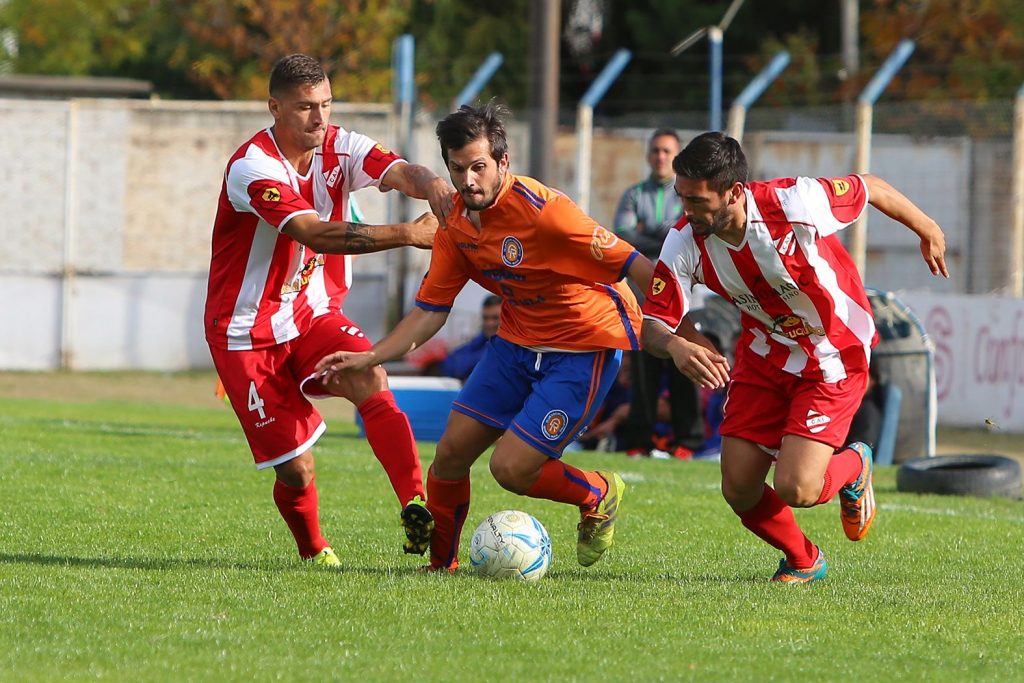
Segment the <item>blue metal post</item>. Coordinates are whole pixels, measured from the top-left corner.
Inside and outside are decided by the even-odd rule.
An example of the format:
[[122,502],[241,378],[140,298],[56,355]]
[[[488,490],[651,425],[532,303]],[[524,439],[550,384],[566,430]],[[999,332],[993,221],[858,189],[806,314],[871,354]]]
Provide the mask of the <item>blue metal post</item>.
[[874,104],[895,75],[899,71],[915,49],[915,42],[909,39],[904,39],[895,48],[859,96],[858,101],[865,104]]
[[722,53],[723,31],[715,25],[708,30],[710,61],[710,86],[709,109],[709,129],[715,131],[721,130],[722,108],[722,78],[723,60]]
[[631,51],[627,49],[619,49],[608,63],[602,70],[586,92],[580,102],[583,106],[595,107],[600,100],[631,59],[632,55]]
[[736,99],[734,104],[748,108],[760,97],[770,84],[777,78],[790,62],[790,54],[786,51],[780,51],[744,89]]
[[464,87],[453,100],[451,109],[456,110],[461,106],[473,101],[504,61],[503,55],[499,52],[492,52],[479,67]]
[[593,130],[592,121],[593,109],[631,59],[632,53],[626,49],[620,49],[602,70],[581,99],[577,108],[577,185],[576,202],[585,213],[589,212],[590,197],[592,144]]

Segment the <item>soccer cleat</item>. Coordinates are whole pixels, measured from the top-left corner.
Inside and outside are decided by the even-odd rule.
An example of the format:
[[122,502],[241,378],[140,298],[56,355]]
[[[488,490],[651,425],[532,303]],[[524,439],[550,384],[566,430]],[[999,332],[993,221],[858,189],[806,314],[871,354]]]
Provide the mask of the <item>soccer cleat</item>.
[[798,569],[790,566],[784,557],[780,562],[779,568],[771,578],[771,582],[778,582],[792,585],[813,583],[826,577],[827,571],[827,563],[823,553],[819,547],[817,559],[811,567],[804,569]]
[[404,507],[400,514],[401,524],[406,536],[403,547],[405,553],[422,555],[428,550],[432,532],[434,528],[434,520],[421,497],[417,496]]
[[859,441],[847,446],[859,454],[861,461],[861,473],[855,481],[842,487],[839,492],[839,497],[842,526],[847,537],[853,541],[859,541],[867,535],[874,520],[876,512],[872,478],[872,452],[869,446]]
[[340,560],[331,547],[325,547],[310,559],[313,565],[320,567],[329,567],[333,568],[342,566]]
[[626,451],[627,457],[633,458],[647,456],[648,452],[642,448],[631,448]]
[[607,492],[595,508],[581,513],[581,520],[578,526],[577,558],[580,565],[590,566],[597,562],[605,551],[613,544],[614,529],[619,507],[626,485],[617,473],[597,472],[608,484]]
[[696,452],[681,445],[680,445],[674,449],[672,453],[673,457],[677,459],[684,460],[691,459]]
[[419,573],[424,574],[434,574],[438,573],[443,574],[454,574],[459,566],[457,561],[450,566],[446,567],[439,565],[430,564],[422,566],[418,569]]

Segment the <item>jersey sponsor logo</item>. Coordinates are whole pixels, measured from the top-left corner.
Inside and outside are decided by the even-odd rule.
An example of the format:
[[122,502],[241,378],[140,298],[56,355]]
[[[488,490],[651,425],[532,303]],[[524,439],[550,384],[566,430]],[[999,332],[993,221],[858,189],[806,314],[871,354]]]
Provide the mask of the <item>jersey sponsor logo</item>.
[[281,296],[299,292],[308,284],[311,279],[316,268],[323,267],[325,263],[325,257],[321,254],[317,254],[309,259],[303,268],[291,282],[282,285],[281,290]]
[[830,180],[836,196],[842,196],[848,192],[851,188],[851,184],[847,180],[839,178],[834,178]]
[[784,301],[789,301],[799,295],[800,291],[796,285],[789,282],[782,282],[776,287],[772,287],[769,283],[759,276],[751,289],[751,293],[739,294],[730,298],[734,304],[747,312],[760,310],[760,301],[776,296]]
[[478,245],[473,243],[467,242],[455,242],[456,247],[463,250],[473,251],[477,251],[479,249]]
[[599,225],[593,232],[590,244],[591,253],[594,259],[600,261],[604,258],[603,250],[614,246],[618,241],[618,237]]
[[653,296],[657,296],[661,294],[664,290],[666,286],[666,282],[662,278],[658,277],[653,277],[651,284],[651,292]]
[[798,316],[792,315],[782,315],[774,318],[770,332],[791,339],[795,339],[812,335],[824,336],[825,332],[824,328],[820,326],[814,326],[806,320]]
[[508,280],[515,281],[526,281],[526,276],[518,274],[503,268],[496,268],[494,269],[484,269],[481,271],[483,275],[497,282]]
[[264,202],[279,202],[281,198],[281,194],[279,190],[273,187],[270,187],[263,190],[261,198]]
[[783,237],[773,241],[774,246],[780,255],[785,256],[791,256],[795,253],[796,245],[795,236],[793,232],[789,232]]
[[810,433],[815,434],[819,433],[825,430],[828,424],[832,419],[828,416],[810,409],[807,412],[805,423]]
[[522,243],[515,236],[507,236],[503,241],[501,253],[503,263],[507,266],[511,267],[515,267],[521,264],[524,256]]
[[555,409],[548,412],[543,419],[541,426],[544,437],[549,440],[554,441],[559,439],[566,430],[568,423],[568,416],[564,411]]

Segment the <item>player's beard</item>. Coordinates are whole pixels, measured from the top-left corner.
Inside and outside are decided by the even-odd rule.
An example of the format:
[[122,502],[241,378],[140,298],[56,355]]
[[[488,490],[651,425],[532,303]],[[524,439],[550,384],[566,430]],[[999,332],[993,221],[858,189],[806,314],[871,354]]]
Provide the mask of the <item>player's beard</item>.
[[504,178],[504,174],[499,174],[494,185],[485,191],[482,187],[480,193],[468,194],[464,189],[461,193],[466,208],[472,211],[482,211],[490,207],[495,201],[502,185]]
[[731,218],[728,205],[724,205],[717,211],[712,216],[710,223],[698,222],[694,222],[691,218],[689,222],[695,235],[700,236],[707,236],[720,233],[729,225]]

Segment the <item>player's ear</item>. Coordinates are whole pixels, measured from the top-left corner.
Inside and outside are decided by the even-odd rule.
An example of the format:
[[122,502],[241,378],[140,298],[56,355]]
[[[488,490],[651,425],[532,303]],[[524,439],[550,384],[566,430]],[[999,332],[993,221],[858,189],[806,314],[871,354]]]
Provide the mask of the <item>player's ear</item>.
[[730,205],[738,202],[743,193],[743,184],[739,182],[735,182],[729,191],[729,198],[728,202]]
[[507,151],[502,156],[498,161],[498,169],[501,171],[507,171],[509,164],[509,156]]
[[279,116],[280,108],[279,102],[276,98],[271,96],[268,100],[268,109],[272,115],[275,120],[277,120]]

